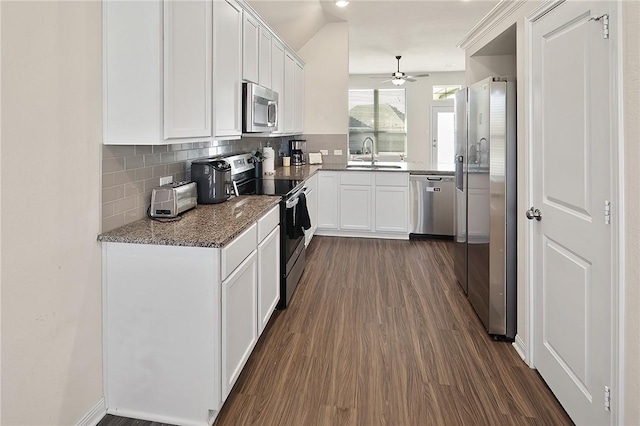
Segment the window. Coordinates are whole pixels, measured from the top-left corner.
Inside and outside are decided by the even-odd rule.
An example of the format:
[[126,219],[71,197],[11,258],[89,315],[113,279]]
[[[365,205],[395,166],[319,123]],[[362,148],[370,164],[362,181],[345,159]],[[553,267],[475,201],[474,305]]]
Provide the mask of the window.
[[[349,155],[369,154],[375,145],[375,154],[387,154],[391,155],[406,154],[406,108],[405,89],[374,89],[369,90],[349,90]],[[366,137],[372,138],[376,143],[374,145]]]
[[433,85],[433,100],[440,100],[453,99],[455,93],[463,87],[460,85],[447,85],[437,86]]

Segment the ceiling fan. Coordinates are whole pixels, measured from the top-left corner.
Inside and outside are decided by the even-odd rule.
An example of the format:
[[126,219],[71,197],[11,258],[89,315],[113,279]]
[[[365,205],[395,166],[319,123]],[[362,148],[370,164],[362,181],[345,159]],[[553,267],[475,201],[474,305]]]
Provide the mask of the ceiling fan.
[[[392,82],[394,85],[399,86],[403,85],[406,81],[413,82],[417,81],[416,78],[424,77],[428,77],[429,75],[428,73],[415,75],[416,76],[409,76],[404,73],[400,71],[399,63],[400,63],[401,56],[395,56],[398,63],[396,72],[392,73],[391,78],[380,83]],[[379,78],[378,76],[374,78]]]

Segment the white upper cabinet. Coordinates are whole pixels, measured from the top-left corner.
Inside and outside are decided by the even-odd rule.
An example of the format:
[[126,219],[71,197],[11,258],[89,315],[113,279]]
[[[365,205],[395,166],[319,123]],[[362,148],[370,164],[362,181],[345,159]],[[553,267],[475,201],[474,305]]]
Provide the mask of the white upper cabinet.
[[242,135],[242,120],[241,116],[242,110],[242,28],[243,24],[242,9],[235,1],[213,1],[213,108],[214,138],[236,139]]
[[296,61],[294,69],[294,106],[293,129],[294,132],[299,134],[303,132],[304,118],[304,69],[302,64]]
[[270,89],[272,88],[272,35],[266,28],[260,26],[259,56],[259,65],[258,69],[259,77],[259,84]]
[[164,1],[164,139],[177,138],[211,137],[211,76],[212,55],[211,42],[212,20],[212,2],[204,1]]
[[260,33],[260,25],[258,21],[245,11],[243,14],[243,28],[242,51],[243,64],[242,69],[242,76],[244,80],[259,84],[259,55]]
[[284,133],[293,133],[294,129],[295,93],[295,74],[296,62],[293,56],[288,52],[285,53],[284,88],[284,95],[283,99],[284,103],[284,114],[281,115],[283,124],[284,125],[283,130]]
[[214,138],[236,139],[242,136],[242,79],[270,88],[279,94],[279,119],[277,135],[302,133],[304,102],[304,65],[251,9],[243,0],[148,0],[144,1],[103,1],[103,143],[117,145],[163,145],[177,143],[210,141]]
[[276,133],[284,133],[284,116],[286,108],[286,104],[284,101],[284,81],[285,47],[276,39],[272,37],[271,54],[271,72],[272,90],[278,93],[279,97],[278,108],[278,129]]
[[136,144],[142,145],[179,143],[185,140],[206,140],[211,137],[211,3],[204,0],[190,2],[165,2],[159,1],[131,2],[103,1],[103,100],[104,104],[103,143],[127,145]]
[[103,99],[104,103],[103,132],[103,144],[148,144],[161,143],[162,117],[162,25],[163,21],[162,4],[158,2],[120,2],[104,1],[103,6]]

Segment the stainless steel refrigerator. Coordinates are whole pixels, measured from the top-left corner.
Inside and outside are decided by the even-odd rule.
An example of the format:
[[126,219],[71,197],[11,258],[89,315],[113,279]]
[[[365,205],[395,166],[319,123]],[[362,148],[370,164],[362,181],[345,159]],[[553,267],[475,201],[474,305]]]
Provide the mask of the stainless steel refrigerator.
[[456,278],[467,295],[474,309],[490,335],[497,338],[514,339],[516,330],[516,132],[515,82],[488,78],[456,93],[455,102],[456,135],[455,142],[456,186],[455,236],[454,261]]

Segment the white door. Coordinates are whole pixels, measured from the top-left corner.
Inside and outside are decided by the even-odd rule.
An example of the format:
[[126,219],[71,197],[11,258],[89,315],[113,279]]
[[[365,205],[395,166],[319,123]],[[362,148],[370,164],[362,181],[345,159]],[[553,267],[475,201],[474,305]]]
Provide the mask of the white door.
[[278,225],[258,246],[258,290],[257,294],[258,306],[258,322],[257,326],[258,332],[258,336],[263,332],[273,313],[280,298],[280,229]]
[[432,106],[431,129],[431,162],[433,167],[440,168],[448,168],[453,170],[454,166],[454,136],[455,132],[454,121],[454,106]]
[[257,282],[257,255],[255,251],[237,267],[222,284],[221,303],[221,329],[222,397],[223,401],[227,398],[249,357],[257,341],[258,336],[257,327],[258,323]]
[[372,231],[372,187],[370,186],[340,185],[340,229],[345,230]]
[[541,220],[531,219],[534,246],[532,256],[534,299],[534,364],[575,424],[610,424],[610,412],[605,409],[605,386],[611,386],[612,314],[611,310],[612,276],[612,226],[605,223],[605,202],[611,199],[611,153],[612,143],[610,134],[611,78],[611,40],[603,39],[603,23],[589,19],[609,12],[609,2],[565,2],[533,24],[532,91],[532,106],[533,206],[541,211]]

